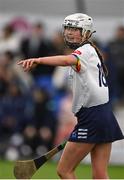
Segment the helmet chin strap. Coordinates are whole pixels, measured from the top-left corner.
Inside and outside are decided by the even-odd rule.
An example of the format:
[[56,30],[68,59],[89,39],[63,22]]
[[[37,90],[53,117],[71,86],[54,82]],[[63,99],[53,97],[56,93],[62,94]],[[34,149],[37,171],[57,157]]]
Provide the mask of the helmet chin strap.
[[70,42],[65,39],[65,42],[66,44],[69,48],[74,50],[80,47],[81,45],[81,43],[74,43]]

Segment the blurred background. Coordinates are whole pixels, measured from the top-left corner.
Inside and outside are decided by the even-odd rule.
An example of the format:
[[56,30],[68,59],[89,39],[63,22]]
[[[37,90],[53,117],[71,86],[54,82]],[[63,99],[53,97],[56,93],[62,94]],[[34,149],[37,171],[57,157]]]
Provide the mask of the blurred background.
[[[67,15],[78,12],[85,13],[94,18],[94,30],[96,30],[96,34],[94,34],[92,39],[102,52],[109,71],[108,79],[110,99],[115,115],[117,118],[123,132],[124,132],[124,10],[124,0],[38,0],[0,0],[0,162],[12,161],[12,162],[18,159],[26,159],[33,158],[45,153],[58,144],[67,139],[76,122],[75,118],[71,112],[71,107],[72,99],[68,84],[67,75],[68,67],[39,66],[31,71],[27,73],[17,66],[17,62],[21,59],[37,57],[41,57],[62,54],[69,54],[70,50],[64,46],[62,34],[62,26],[63,20]],[[124,169],[124,141],[118,141],[113,144],[112,154],[110,161],[111,164],[120,166]],[[91,158],[87,157],[83,162],[87,164]],[[54,158],[53,161],[58,161],[60,154]],[[4,175],[0,171],[0,178],[4,178]],[[5,178],[10,178],[8,174]],[[122,178],[124,179],[124,173]]]

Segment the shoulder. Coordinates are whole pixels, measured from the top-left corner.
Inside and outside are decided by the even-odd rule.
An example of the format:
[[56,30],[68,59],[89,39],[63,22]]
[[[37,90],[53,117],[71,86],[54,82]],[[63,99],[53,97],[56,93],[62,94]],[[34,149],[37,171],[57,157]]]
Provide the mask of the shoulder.
[[76,50],[83,51],[88,51],[86,50],[90,49],[91,45],[89,44],[85,44],[81,46]]
[[78,56],[87,57],[87,56],[90,57],[88,56],[94,52],[94,48],[89,44],[86,44],[82,46],[75,50],[73,53],[74,54]]

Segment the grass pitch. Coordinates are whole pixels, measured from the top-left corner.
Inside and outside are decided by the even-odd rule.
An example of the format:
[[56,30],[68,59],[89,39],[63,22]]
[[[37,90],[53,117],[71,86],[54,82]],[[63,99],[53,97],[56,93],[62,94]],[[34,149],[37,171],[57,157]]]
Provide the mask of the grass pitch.
[[[56,170],[57,164],[49,161],[39,169],[33,177],[32,179],[59,179],[59,178],[56,173]],[[15,179],[13,172],[14,162],[9,162],[0,160],[0,179]],[[91,177],[91,167],[88,165],[84,164],[80,164],[76,171],[76,174],[79,179],[90,179]],[[124,165],[122,166],[114,166],[110,165],[109,167],[109,171],[110,179],[124,179]]]

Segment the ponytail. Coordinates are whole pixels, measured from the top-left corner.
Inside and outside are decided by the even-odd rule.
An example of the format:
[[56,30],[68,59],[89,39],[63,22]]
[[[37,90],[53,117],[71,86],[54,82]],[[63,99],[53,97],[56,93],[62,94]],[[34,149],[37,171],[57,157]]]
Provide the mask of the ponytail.
[[105,77],[109,76],[108,75],[108,70],[104,62],[104,59],[98,47],[91,41],[89,41],[89,39],[92,35],[92,34],[96,32],[96,31],[91,32],[88,30],[84,33],[83,37],[84,35],[85,41],[81,44],[83,45],[89,43],[93,48],[94,46],[94,48],[96,51],[99,58],[100,59],[104,74],[105,74]]
[[93,46],[96,51],[101,62],[101,63],[103,70],[104,73],[107,78],[108,74],[108,70],[104,62],[104,59],[99,49],[92,41],[88,41],[89,44],[90,42],[91,46]]

